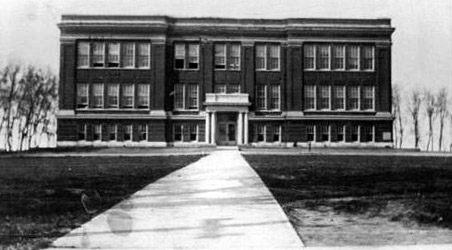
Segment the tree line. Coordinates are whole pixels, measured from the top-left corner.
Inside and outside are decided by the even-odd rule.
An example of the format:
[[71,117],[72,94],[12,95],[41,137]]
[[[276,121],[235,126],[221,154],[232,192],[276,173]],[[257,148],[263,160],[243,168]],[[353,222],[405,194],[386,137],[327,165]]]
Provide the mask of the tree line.
[[40,146],[42,138],[47,138],[48,143],[56,134],[55,120],[55,114],[57,107],[57,95],[58,79],[52,72],[32,66],[8,65],[0,69],[0,147],[7,151],[21,151]]

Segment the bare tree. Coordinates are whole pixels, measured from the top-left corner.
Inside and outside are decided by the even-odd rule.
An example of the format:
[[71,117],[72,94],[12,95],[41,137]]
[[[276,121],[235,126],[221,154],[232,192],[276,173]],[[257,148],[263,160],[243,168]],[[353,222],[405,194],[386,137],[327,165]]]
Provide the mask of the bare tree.
[[4,68],[2,76],[2,84],[3,92],[5,93],[4,98],[2,94],[3,115],[2,120],[0,124],[0,130],[5,129],[6,138],[5,139],[6,144],[5,147],[7,151],[12,149],[13,132],[16,116],[17,104],[16,106],[18,87],[20,79],[19,77],[20,73],[20,67],[17,65],[9,65]]
[[419,91],[417,90],[412,90],[410,98],[409,107],[409,111],[413,122],[415,149],[419,148],[420,137],[419,128],[419,117],[420,109],[422,102],[422,97]]
[[394,129],[395,147],[397,147],[402,148],[404,130],[403,126],[401,108],[401,102],[402,100],[399,86],[395,85],[393,85],[392,96],[392,111],[394,119]]
[[433,152],[433,122],[437,104],[436,103],[436,99],[434,95],[431,91],[427,90],[424,91],[425,106],[425,110],[428,120],[429,127],[428,130],[428,137],[426,149],[428,151],[431,145],[431,149]]
[[439,133],[438,146],[438,150],[441,151],[442,149],[443,139],[443,135],[445,120],[449,113],[448,106],[448,94],[446,88],[442,87],[437,94],[436,109],[438,115],[440,128]]

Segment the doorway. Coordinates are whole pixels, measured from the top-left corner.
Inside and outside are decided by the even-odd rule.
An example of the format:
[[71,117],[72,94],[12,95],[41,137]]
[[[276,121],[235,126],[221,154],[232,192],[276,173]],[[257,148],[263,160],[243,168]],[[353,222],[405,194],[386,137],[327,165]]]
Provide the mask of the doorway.
[[217,140],[217,145],[231,146],[236,145],[237,145],[237,128],[236,130],[237,122],[237,114],[235,113],[219,113],[218,116],[217,129],[218,127],[216,142]]

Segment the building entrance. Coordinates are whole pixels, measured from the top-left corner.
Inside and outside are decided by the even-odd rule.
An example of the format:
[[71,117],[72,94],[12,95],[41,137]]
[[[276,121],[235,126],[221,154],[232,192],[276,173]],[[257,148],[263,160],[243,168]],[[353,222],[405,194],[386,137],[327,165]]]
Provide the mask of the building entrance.
[[218,113],[217,128],[218,128],[216,141],[218,146],[219,145],[237,145],[237,131],[236,127],[237,125],[237,113]]

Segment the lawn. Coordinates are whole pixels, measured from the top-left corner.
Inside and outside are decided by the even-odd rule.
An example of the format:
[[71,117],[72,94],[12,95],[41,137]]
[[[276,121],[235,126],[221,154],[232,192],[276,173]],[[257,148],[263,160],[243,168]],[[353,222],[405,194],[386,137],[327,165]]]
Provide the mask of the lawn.
[[[92,217],[126,198],[143,187],[172,172],[197,160],[202,156],[160,156],[156,157],[42,157],[11,158],[5,157],[0,158],[0,249],[35,249],[45,247],[54,240],[87,221]],[[97,211],[93,214],[87,214],[81,202],[81,196],[83,192],[94,197],[101,197],[90,207]]]
[[282,206],[292,223],[307,246],[375,245],[452,243],[452,157],[396,156],[356,156],[322,155],[281,156],[267,155],[244,155],[246,159],[258,173]]

